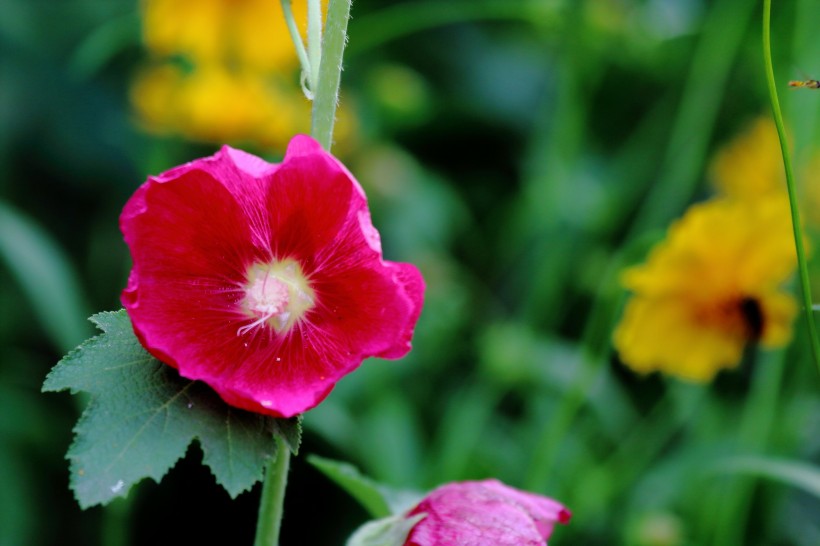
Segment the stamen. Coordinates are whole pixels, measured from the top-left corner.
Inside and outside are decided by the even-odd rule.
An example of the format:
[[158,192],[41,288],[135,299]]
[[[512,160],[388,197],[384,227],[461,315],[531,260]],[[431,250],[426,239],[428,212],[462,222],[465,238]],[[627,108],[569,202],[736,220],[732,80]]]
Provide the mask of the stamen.
[[270,326],[277,334],[288,330],[309,310],[315,305],[314,294],[298,263],[291,259],[265,264],[260,262],[248,268],[246,276],[247,281],[244,287],[245,296],[241,302],[242,312],[254,321],[237,329],[238,337],[258,327]]
[[271,318],[271,315],[265,315],[260,318],[252,323],[238,328],[236,336],[241,336],[248,332],[252,330],[256,327],[262,325]]

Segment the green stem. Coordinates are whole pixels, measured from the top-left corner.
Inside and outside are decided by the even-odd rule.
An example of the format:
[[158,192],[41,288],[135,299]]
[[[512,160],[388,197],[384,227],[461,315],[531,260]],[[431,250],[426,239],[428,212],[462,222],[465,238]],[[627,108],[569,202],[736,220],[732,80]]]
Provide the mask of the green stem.
[[666,226],[686,205],[693,197],[701,180],[704,162],[714,129],[718,113],[726,91],[733,87],[727,84],[732,73],[731,66],[739,51],[754,11],[754,3],[747,0],[720,0],[711,3],[692,59],[691,66],[681,94],[681,101],[666,151],[662,161],[661,176],[648,190],[647,196],[635,218],[627,238],[632,239],[650,230]]
[[767,82],[773,114],[779,138],[786,177],[795,243],[805,318],[808,326],[813,355],[816,366],[820,371],[820,346],[814,320],[810,283],[801,222],[791,162],[790,154],[777,93],[772,60],[770,31],[771,25],[771,0],[764,0],[763,23],[763,51]]
[[68,63],[69,74],[83,80],[89,79],[95,75],[118,54],[128,47],[140,43],[140,19],[136,10],[121,16],[107,21],[89,32],[82,40],[69,58]]
[[108,546],[127,546],[131,543],[130,526],[130,515],[132,511],[133,500],[133,496],[131,497],[118,499],[104,508],[103,515],[103,519],[101,529],[102,543]]
[[308,90],[312,93],[315,87],[315,81],[311,80],[313,72],[310,61],[292,11],[291,0],[281,0],[282,9],[286,24],[302,68],[303,77],[307,79],[308,85]]
[[259,510],[255,542],[253,546],[278,546],[283,510],[283,506],[290,459],[290,450],[286,442],[277,433],[276,440],[277,451],[275,459],[270,463],[266,470]]
[[322,54],[322,19],[321,0],[308,0],[308,9],[307,13],[308,17],[307,30],[307,49],[310,66],[310,75],[309,79],[311,87],[311,91],[315,93],[316,85],[319,78],[319,71]]
[[610,499],[617,499],[627,490],[634,488],[640,477],[644,475],[653,463],[661,459],[662,454],[669,446],[674,437],[681,434],[692,421],[706,399],[706,389],[698,385],[688,385],[673,379],[668,382],[666,393],[662,397],[644,418],[636,421],[631,431],[625,435],[613,453],[599,464],[605,475],[614,476],[608,492]]
[[[742,455],[765,453],[777,416],[777,405],[783,377],[785,350],[771,353],[760,353],[760,361],[755,363],[753,384],[745,402],[742,419],[738,431],[738,443]],[[715,532],[713,544],[744,544],[744,534],[747,530],[756,479],[748,476],[740,476],[726,484],[722,484],[714,505],[707,505],[716,519],[710,526]]]
[[546,425],[535,445],[525,485],[528,490],[545,490],[561,446],[595,382],[603,371],[604,362],[609,348],[609,338],[618,304],[617,294],[610,288],[617,286],[614,280],[623,266],[621,256],[615,256],[604,272],[598,293],[582,336],[582,357],[581,368],[559,403],[557,408],[550,418],[545,420]]
[[[314,95],[311,135],[320,142],[325,149],[330,150],[335,116],[350,5],[350,0],[330,0],[325,36],[320,51],[321,62],[312,65],[308,61],[308,67],[318,65],[318,79],[308,83]],[[278,433],[276,437],[277,454],[266,470],[261,499],[254,546],[278,546],[291,449]],[[316,32],[321,36],[321,0],[310,0],[309,8],[308,45],[312,57],[319,44]],[[302,42],[290,10],[290,0],[281,0],[291,34],[298,51]],[[307,79],[312,78],[308,71]]]
[[326,150],[330,150],[331,146],[341,75],[343,54],[346,43],[347,29],[350,10],[351,0],[330,0],[328,10],[322,47],[317,87],[314,92],[314,100],[312,114],[311,134]]
[[541,491],[546,489],[551,474],[561,445],[582,406],[600,369],[595,363],[585,359],[581,370],[567,392],[563,396],[555,412],[546,422],[546,426],[534,448],[532,457],[525,484],[526,490]]

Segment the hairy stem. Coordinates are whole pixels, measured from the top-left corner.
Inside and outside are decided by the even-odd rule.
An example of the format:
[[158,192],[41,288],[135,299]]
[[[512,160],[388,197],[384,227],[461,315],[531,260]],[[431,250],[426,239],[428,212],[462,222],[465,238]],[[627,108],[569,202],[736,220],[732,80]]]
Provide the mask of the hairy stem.
[[329,2],[322,47],[317,86],[314,92],[314,100],[312,114],[311,134],[326,150],[330,150],[332,143],[332,138],[341,76],[343,55],[347,37],[347,29],[350,10],[351,0],[330,0]]
[[[350,11],[350,0],[330,0],[325,34],[318,56],[314,51],[319,48],[319,38],[321,34],[321,1],[313,0],[309,3],[308,41],[309,55],[321,57],[317,74],[318,80],[311,81],[311,63],[306,52],[290,9],[290,0],[281,0],[289,28],[301,60],[314,96],[311,133],[328,151],[331,145],[346,36],[347,25]],[[256,535],[254,546],[278,546],[290,457],[289,447],[283,439],[276,435],[277,454],[266,470],[259,510]]]
[[313,69],[300,33],[292,12],[291,0],[281,0],[282,9],[288,30],[295,47],[296,51],[302,70],[303,76],[307,81],[308,90],[312,93],[315,87],[315,81],[312,79]]
[[254,546],[278,546],[283,510],[283,506],[288,474],[290,458],[290,450],[285,441],[278,434],[276,440],[277,450],[275,459],[271,462],[266,470],[261,499]]
[[316,86],[319,78],[319,71],[322,54],[322,19],[321,0],[308,0],[307,45],[307,50],[310,66],[310,71],[309,80],[311,87],[311,91],[315,93]]
[[776,88],[771,51],[771,0],[764,0],[763,21],[763,52],[766,75],[772,110],[779,138],[785,171],[797,257],[804,312],[809,331],[809,335],[815,364],[820,372],[820,344],[815,326],[807,260],[804,245],[804,240],[793,174],[790,154]]

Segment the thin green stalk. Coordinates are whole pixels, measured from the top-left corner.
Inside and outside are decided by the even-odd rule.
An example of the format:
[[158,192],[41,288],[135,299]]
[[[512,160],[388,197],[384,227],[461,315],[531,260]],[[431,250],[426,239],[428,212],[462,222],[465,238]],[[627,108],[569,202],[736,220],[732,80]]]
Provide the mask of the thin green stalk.
[[[765,453],[777,416],[777,407],[785,365],[785,350],[774,353],[761,353],[762,357],[755,367],[752,388],[746,400],[738,433],[738,441],[741,455]],[[716,504],[708,505],[716,520],[710,527],[715,530],[713,544],[744,544],[745,533],[748,529],[748,522],[756,478],[749,476],[739,476],[722,488]]]
[[707,393],[706,389],[698,385],[688,385],[670,379],[665,393],[646,416],[636,421],[631,431],[625,435],[613,453],[601,462],[599,467],[606,474],[614,477],[609,493],[612,499],[617,498],[635,485],[653,463],[659,460],[664,450],[668,448],[673,438],[681,433],[692,420],[704,402]]
[[604,272],[599,291],[589,318],[586,323],[582,337],[582,358],[581,367],[572,383],[564,394],[552,416],[545,421],[546,425],[535,445],[525,485],[528,490],[540,491],[546,488],[562,443],[594,384],[602,372],[604,360],[609,346],[608,341],[617,304],[617,296],[609,288],[615,286],[615,279],[623,264],[621,256],[615,256]]
[[820,372],[820,344],[815,326],[807,260],[803,240],[803,234],[788,143],[786,137],[775,81],[771,51],[771,0],[764,0],[763,23],[763,51],[767,82],[774,119],[777,128],[785,171],[797,257],[804,311],[808,327],[814,361]]
[[711,4],[694,53],[688,75],[681,94],[681,101],[663,160],[660,179],[648,189],[648,194],[631,227],[628,239],[632,239],[650,230],[666,226],[692,198],[701,179],[704,162],[719,110],[727,90],[733,87],[728,84],[731,73],[731,66],[739,51],[754,11],[754,3],[747,0],[719,0]]
[[567,229],[564,212],[577,198],[571,196],[577,166],[582,163],[590,125],[589,90],[596,89],[597,80],[604,71],[596,69],[601,57],[591,52],[586,17],[587,1],[577,1],[565,7],[561,23],[551,34],[543,34],[542,44],[560,36],[556,50],[561,61],[556,76],[555,95],[546,94],[534,114],[535,124],[523,164],[525,178],[514,216],[506,235],[513,243],[505,245],[506,260],[520,263],[520,272],[528,275],[520,280],[523,290],[522,313],[525,318],[548,330],[557,329],[573,306],[568,300],[571,291],[565,290],[575,269],[580,244],[587,242],[578,228]]
[[255,542],[253,546],[278,546],[283,511],[283,507],[290,457],[290,450],[287,444],[278,434],[276,440],[277,450],[275,459],[269,465],[266,470],[259,510]]
[[329,3],[322,48],[317,87],[314,91],[314,100],[312,114],[311,134],[326,150],[330,150],[332,143],[332,138],[341,76],[343,55],[346,42],[348,21],[350,12],[351,0],[330,0]]
[[307,49],[311,72],[309,79],[311,87],[311,91],[315,93],[315,86],[318,82],[320,65],[322,54],[322,19],[321,0],[308,0],[308,9],[307,13],[308,17],[307,28]]
[[598,363],[585,358],[583,364],[583,369],[579,371],[577,377],[562,398],[557,409],[547,421],[547,425],[534,449],[525,484],[526,490],[541,491],[546,488],[562,443],[581,408],[600,370]]
[[311,63],[293,14],[291,4],[292,0],[281,0],[281,4],[283,13],[288,30],[295,47],[298,59],[302,68],[303,77],[307,79],[309,91],[312,93],[315,87],[315,82],[312,78],[313,69],[312,71]]
[[131,530],[131,515],[134,496],[131,497],[118,499],[104,508],[101,530],[102,544],[109,546],[128,546],[131,542],[131,536],[129,531]]
[[139,14],[134,10],[124,15],[107,21],[89,32],[81,41],[68,60],[68,68],[69,74],[83,81],[92,78],[116,56],[128,47],[140,42],[140,21]]

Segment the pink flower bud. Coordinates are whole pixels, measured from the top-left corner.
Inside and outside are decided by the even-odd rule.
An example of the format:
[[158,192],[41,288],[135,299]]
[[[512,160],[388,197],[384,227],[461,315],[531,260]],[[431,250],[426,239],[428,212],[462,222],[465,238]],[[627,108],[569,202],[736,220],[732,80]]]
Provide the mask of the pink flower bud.
[[511,488],[496,480],[490,480],[452,483],[439,487],[427,495],[408,515],[427,514],[424,518],[414,526],[405,542],[405,546],[544,546],[551,533],[556,522],[564,524],[569,522],[571,514],[563,505],[549,498]]

